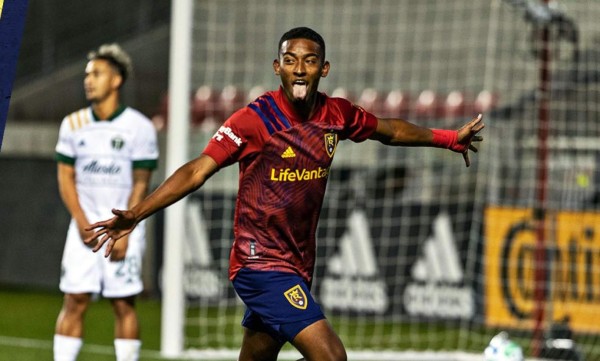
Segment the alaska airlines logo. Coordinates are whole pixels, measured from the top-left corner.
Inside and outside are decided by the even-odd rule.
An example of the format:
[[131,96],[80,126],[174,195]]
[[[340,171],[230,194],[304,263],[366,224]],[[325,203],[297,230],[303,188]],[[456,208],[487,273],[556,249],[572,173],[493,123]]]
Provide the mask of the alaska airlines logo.
[[329,172],[329,168],[324,168],[318,167],[316,170],[300,169],[293,170],[289,168],[276,170],[277,169],[271,169],[270,180],[277,182],[287,182],[306,181],[324,178],[328,176]]
[[307,308],[307,299],[306,295],[303,290],[299,285],[295,285],[295,286],[284,292],[284,296],[293,307],[304,310]]
[[335,133],[327,133],[324,135],[325,147],[326,151],[329,156],[329,157],[333,157],[334,154],[337,146],[338,140],[338,135]]
[[234,133],[230,127],[221,126],[213,136],[213,138],[220,142],[224,137],[225,136],[226,136],[231,140],[239,147],[242,145],[242,139]]
[[282,153],[281,157],[284,158],[291,158],[296,157],[296,156],[291,147],[292,146],[288,146],[288,148]]
[[87,173],[113,175],[121,173],[121,167],[113,163],[108,165],[101,165],[95,160],[88,164],[83,167],[83,171]]

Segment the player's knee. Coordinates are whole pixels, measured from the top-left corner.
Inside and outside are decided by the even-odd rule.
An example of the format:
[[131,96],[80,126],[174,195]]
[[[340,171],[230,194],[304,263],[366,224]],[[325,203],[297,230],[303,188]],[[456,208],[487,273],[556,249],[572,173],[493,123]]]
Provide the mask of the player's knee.
[[303,358],[296,361],[347,361],[347,356],[345,352],[341,353],[335,354],[331,354],[327,356],[326,356],[314,358]]
[[326,353],[322,357],[320,356],[314,360],[331,361],[347,361],[347,354],[345,348],[341,342],[334,342],[330,343]]
[[305,354],[305,357],[297,361],[347,361],[347,356],[344,346],[339,347],[333,346],[323,350],[324,349],[318,350],[314,350],[310,352]]
[[63,307],[63,312],[69,314],[82,314],[86,311],[89,304],[90,299],[89,295],[85,294],[67,294],[64,296]]
[[134,316],[136,312],[135,309],[135,304],[133,299],[129,298],[123,299],[112,299],[111,301],[113,308],[114,313],[117,318],[122,318],[130,316]]
[[332,354],[331,361],[347,361],[347,355],[344,347],[339,347],[337,348],[332,350]]

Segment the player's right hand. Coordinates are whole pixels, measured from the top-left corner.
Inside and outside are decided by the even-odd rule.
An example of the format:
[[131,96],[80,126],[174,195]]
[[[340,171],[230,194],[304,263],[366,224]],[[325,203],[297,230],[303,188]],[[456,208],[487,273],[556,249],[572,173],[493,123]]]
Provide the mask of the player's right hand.
[[88,230],[89,224],[79,224],[78,222],[78,228],[80,236],[80,237],[86,245],[87,246],[91,248],[95,247],[97,243],[96,239],[91,236],[93,236],[93,232]]
[[129,236],[127,235],[119,239],[119,242],[115,243],[114,246],[111,251],[110,256],[110,260],[114,262],[116,262],[124,260],[126,256],[128,247],[128,240]]
[[115,216],[113,218],[95,223],[86,228],[87,231],[93,231],[93,234],[84,241],[87,244],[92,243],[96,238],[97,242],[92,251],[97,252],[106,243],[105,257],[109,256],[117,240],[130,233],[135,227],[137,223],[135,215],[130,210],[121,210],[113,209],[112,212]]

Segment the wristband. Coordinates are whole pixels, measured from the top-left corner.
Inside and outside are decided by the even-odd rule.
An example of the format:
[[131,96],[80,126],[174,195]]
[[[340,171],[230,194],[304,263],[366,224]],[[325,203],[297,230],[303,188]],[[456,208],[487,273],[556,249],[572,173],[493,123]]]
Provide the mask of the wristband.
[[458,137],[458,131],[454,130],[432,129],[433,136],[432,143],[433,146],[436,147],[449,149],[456,152],[463,152],[466,150],[464,146],[457,143]]

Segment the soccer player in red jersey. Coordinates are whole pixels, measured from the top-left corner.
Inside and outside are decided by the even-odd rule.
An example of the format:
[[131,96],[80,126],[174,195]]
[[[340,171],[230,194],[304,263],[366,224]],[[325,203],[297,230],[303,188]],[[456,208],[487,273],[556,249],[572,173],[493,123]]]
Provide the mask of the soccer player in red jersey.
[[331,164],[339,141],[349,139],[357,143],[370,139],[392,146],[423,146],[447,148],[462,155],[469,167],[469,150],[478,151],[471,142],[483,140],[477,133],[485,127],[480,114],[457,130],[441,130],[424,128],[400,119],[381,119],[344,99],[332,98],[318,91],[319,80],[328,75],[330,64],[325,58],[325,44],[321,36],[310,28],[300,27],[286,32],[280,39],[277,58],[273,63],[274,73],[282,79],[280,89],[266,93],[232,115],[214,135],[200,156],[180,167],[158,188],[144,200],[129,210],[113,210],[114,218],[93,224],[89,229],[98,229],[87,241],[100,240],[93,250],[98,251],[107,241],[106,256],[117,240],[132,231],[139,222],[201,187],[220,168],[239,162],[239,187],[234,220],[234,241],[230,258],[229,276],[236,291],[247,307],[243,321],[244,335],[239,357],[239,361],[276,360],[283,344],[288,341],[309,361],[347,360],[346,351],[341,341],[312,297],[310,290],[315,263],[316,229]]

